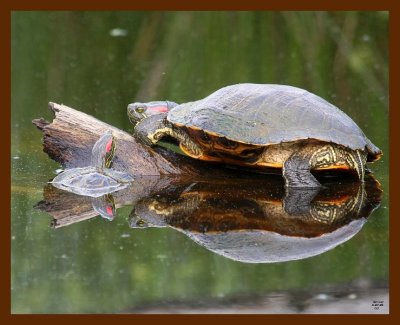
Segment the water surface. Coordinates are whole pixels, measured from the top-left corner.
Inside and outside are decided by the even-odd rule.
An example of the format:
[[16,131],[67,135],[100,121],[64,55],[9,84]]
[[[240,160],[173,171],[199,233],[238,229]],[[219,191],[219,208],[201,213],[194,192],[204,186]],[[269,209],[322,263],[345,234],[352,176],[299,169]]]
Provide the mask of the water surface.
[[[49,12],[13,12],[12,17],[11,208],[12,278],[12,313],[215,312],[295,313],[308,312],[362,312],[367,313],[388,312],[388,223],[389,217],[388,194],[388,14],[383,12]],[[76,108],[127,131],[132,130],[125,112],[129,102],[168,99],[179,103],[202,98],[218,88],[240,82],[287,84],[307,89],[340,107],[357,122],[371,140],[384,151],[384,157],[371,167],[383,190],[381,205],[369,215],[362,227],[352,238],[321,254],[303,259],[277,263],[247,263],[234,260],[204,248],[182,232],[170,227],[131,228],[132,212],[137,202],[117,208],[117,217],[111,222],[97,216],[55,228],[51,214],[33,207],[44,199],[46,183],[55,176],[59,166],[42,152],[41,135],[30,122],[35,118],[53,119],[46,103],[53,101]],[[374,301],[383,301],[384,306],[374,310]]]

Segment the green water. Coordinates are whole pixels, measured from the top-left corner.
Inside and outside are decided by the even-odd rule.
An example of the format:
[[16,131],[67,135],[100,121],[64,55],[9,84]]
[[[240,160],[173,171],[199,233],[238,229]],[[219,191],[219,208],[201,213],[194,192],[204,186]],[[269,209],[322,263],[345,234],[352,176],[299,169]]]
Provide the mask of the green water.
[[[335,292],[348,288],[371,293],[364,309],[369,313],[376,288],[388,292],[388,218],[389,153],[388,139],[388,12],[48,12],[12,12],[12,59],[11,156],[11,222],[12,264],[11,273],[12,313],[106,313],[137,311],[149,306],[190,306],[196,311],[199,306],[213,307],[248,304],[253,298],[277,293],[291,296],[308,292],[322,293]],[[43,186],[53,177],[59,165],[42,153],[41,134],[31,123],[32,119],[42,117],[51,120],[52,116],[46,107],[49,101],[65,104],[83,111],[122,129],[131,130],[125,108],[129,102],[168,99],[179,103],[202,98],[220,87],[240,82],[287,84],[307,89],[340,107],[357,122],[372,141],[384,151],[384,157],[372,167],[384,190],[382,205],[370,217],[361,231],[349,241],[324,254],[298,261],[274,264],[248,264],[232,261],[204,249],[179,232],[170,228],[139,230],[130,229],[128,225],[129,208],[118,209],[118,217],[112,223],[96,218],[57,229],[50,229],[51,216],[32,207],[42,199]]]

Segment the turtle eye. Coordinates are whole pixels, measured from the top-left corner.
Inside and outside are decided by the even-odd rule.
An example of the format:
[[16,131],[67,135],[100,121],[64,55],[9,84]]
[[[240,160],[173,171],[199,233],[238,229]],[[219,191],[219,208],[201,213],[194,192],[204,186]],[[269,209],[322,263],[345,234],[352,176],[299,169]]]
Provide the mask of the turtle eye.
[[137,111],[135,112],[142,113],[146,110],[145,109],[144,107],[137,107],[135,110]]
[[140,219],[136,221],[136,226],[140,227],[144,227],[146,224],[146,222],[142,219]]

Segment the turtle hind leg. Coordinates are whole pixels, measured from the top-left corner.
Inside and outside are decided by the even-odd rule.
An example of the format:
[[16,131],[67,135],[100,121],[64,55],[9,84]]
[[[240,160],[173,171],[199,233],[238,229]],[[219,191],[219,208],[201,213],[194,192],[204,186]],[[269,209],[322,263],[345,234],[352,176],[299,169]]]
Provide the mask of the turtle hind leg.
[[290,156],[283,164],[283,176],[285,180],[285,187],[290,188],[318,188],[322,186],[310,172],[311,167],[311,163],[309,155],[303,155],[295,153]]
[[355,150],[357,151],[351,151],[347,153],[346,157],[346,161],[350,168],[356,172],[358,177],[361,182],[364,182],[364,178],[365,176],[366,170],[365,166],[367,158],[366,154],[359,150]]

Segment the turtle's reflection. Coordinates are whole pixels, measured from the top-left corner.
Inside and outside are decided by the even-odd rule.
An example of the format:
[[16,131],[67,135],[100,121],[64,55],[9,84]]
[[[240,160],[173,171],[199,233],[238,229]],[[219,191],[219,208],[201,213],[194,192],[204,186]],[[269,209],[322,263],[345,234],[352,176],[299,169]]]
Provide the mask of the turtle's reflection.
[[364,185],[352,182],[325,184],[322,190],[297,190],[293,189],[286,193],[271,184],[264,182],[258,185],[254,182],[246,184],[227,184],[193,183],[189,187],[175,188],[173,192],[167,189],[138,201],[131,214],[130,223],[132,228],[160,227],[171,227],[182,232],[198,244],[216,253],[237,261],[252,263],[268,263],[302,259],[323,253],[348,240],[359,231],[372,211],[380,204],[381,192],[379,184],[370,176]]

